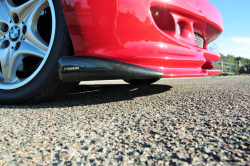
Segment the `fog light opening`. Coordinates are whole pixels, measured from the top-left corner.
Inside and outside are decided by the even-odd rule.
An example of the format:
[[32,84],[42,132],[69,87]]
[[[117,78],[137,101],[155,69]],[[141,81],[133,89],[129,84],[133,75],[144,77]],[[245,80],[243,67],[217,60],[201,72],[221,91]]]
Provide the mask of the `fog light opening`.
[[213,63],[209,61],[205,61],[207,62],[202,66],[202,69],[212,70],[214,67]]

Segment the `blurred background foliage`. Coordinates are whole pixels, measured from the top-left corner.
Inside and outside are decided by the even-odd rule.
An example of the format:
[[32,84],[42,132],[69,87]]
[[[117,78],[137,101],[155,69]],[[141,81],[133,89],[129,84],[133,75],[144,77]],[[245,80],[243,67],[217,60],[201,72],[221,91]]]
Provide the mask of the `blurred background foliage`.
[[[223,68],[223,72],[230,72],[234,73],[236,71],[237,74],[250,74],[250,59],[231,54],[225,55],[221,53],[220,52],[221,58],[220,62],[224,62],[233,63],[236,65],[234,66],[230,66],[236,68],[234,69],[236,70],[232,69]],[[215,43],[208,47],[208,49],[215,52],[219,52],[218,45]],[[213,69],[221,69],[221,67],[216,67]],[[215,66],[217,66],[216,64]],[[250,56],[250,53],[249,54]]]

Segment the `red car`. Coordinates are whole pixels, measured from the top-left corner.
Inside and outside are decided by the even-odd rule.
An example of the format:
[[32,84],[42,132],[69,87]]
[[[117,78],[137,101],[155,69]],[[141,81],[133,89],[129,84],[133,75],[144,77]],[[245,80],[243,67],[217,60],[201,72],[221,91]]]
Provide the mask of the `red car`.
[[213,63],[220,59],[220,55],[207,49],[207,45],[217,38],[222,33],[223,27],[222,15],[208,0],[59,0],[0,0],[0,104],[15,104],[37,102],[53,99],[64,96],[81,81],[98,80],[121,79],[131,84],[150,84],[162,78],[175,77],[187,77],[204,76],[220,74],[220,70],[213,70]]

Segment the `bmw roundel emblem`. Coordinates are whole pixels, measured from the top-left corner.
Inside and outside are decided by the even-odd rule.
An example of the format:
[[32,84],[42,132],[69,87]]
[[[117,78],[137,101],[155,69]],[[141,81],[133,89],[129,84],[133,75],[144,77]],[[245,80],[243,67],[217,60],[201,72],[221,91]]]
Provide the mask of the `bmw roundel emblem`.
[[9,34],[10,39],[14,41],[18,39],[20,35],[20,28],[17,26],[15,26],[11,28]]

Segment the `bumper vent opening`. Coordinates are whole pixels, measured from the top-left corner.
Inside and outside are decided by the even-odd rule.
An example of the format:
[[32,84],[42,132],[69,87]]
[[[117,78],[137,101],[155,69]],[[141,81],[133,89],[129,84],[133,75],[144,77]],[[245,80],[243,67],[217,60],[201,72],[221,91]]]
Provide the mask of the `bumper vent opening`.
[[153,6],[150,8],[152,16],[155,22],[159,29],[163,31],[169,35],[174,36],[175,36],[175,22],[173,16],[172,16],[167,8],[159,6]]
[[204,48],[204,40],[203,36],[197,33],[195,33],[195,41],[197,46],[201,48]]

